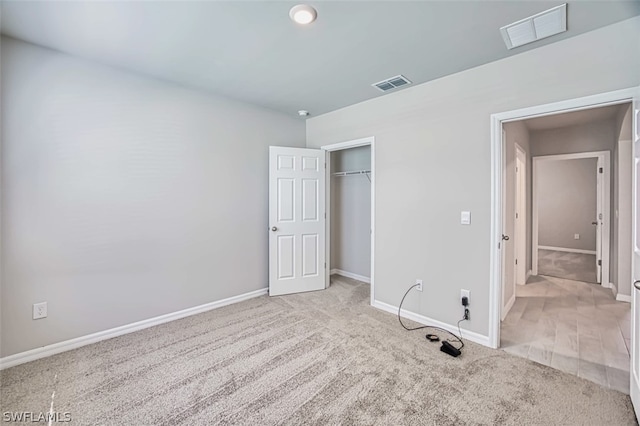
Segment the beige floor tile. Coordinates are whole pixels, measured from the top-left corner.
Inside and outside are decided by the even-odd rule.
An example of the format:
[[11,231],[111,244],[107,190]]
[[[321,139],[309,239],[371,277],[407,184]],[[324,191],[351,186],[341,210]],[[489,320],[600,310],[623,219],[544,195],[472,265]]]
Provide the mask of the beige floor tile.
[[578,372],[578,376],[602,385],[608,388],[609,384],[605,366],[599,363],[595,363],[580,359],[579,362]]
[[577,375],[579,366],[579,359],[575,356],[570,356],[564,355],[556,351],[554,351],[552,355],[550,366],[559,370],[566,372],[570,374]]
[[612,330],[608,330],[602,333],[601,337],[602,343],[602,347],[608,351],[613,352],[624,354],[628,354],[627,347],[621,332],[619,328],[617,328]]
[[599,285],[563,278],[538,275],[530,278],[526,285],[516,287],[516,301],[502,324],[501,335],[501,346],[506,351],[584,378],[620,391],[628,393],[630,303],[616,301],[610,290]]
[[566,333],[558,332],[556,336],[556,340],[554,346],[554,352],[560,355],[572,357],[576,358],[579,356],[578,345],[578,337],[577,333]]
[[606,371],[608,382],[610,388],[624,393],[629,395],[630,389],[630,378],[629,371],[618,369],[611,367],[606,367]]
[[628,372],[630,371],[630,358],[628,354],[623,354],[615,352],[607,351],[605,348],[604,354],[605,366],[614,368]]
[[541,342],[535,342],[530,345],[530,348],[528,354],[528,358],[533,361],[546,365],[550,365],[553,352],[553,343]]
[[508,346],[502,347],[505,351],[517,356],[523,357],[524,358],[528,358],[529,348],[530,350],[530,345],[528,344],[519,344],[515,345]]
[[602,346],[602,342],[598,339],[585,336],[579,336],[578,343],[579,359],[594,363],[604,364],[605,360]]

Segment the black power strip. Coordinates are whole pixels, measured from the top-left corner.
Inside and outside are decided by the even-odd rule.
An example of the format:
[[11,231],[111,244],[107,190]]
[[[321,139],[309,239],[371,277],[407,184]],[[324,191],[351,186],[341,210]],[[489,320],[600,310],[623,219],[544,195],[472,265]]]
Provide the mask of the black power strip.
[[461,353],[461,351],[457,348],[456,348],[447,341],[443,341],[440,349],[441,351],[450,355],[454,357],[458,357]]

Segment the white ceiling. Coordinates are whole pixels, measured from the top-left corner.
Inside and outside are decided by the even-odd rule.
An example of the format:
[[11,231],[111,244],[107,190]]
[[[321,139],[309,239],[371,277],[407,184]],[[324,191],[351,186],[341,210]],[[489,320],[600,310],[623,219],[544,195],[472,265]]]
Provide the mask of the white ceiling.
[[296,25],[289,19],[288,11],[297,2],[287,1],[155,1],[125,2],[105,1],[55,2],[2,1],[1,29],[3,34],[82,57],[295,115],[298,109],[308,109],[313,116],[382,95],[371,84],[401,73],[415,83],[421,83],[564,39],[640,14],[640,1],[568,1],[568,32],[512,50],[506,49],[499,32],[499,27],[562,3],[558,1],[338,1],[308,0],[318,11],[318,20],[307,28]]
[[614,119],[621,110],[628,107],[628,103],[623,104],[587,109],[579,111],[557,114],[525,120],[523,122],[529,130],[533,131],[553,129],[564,127],[573,126],[612,119]]

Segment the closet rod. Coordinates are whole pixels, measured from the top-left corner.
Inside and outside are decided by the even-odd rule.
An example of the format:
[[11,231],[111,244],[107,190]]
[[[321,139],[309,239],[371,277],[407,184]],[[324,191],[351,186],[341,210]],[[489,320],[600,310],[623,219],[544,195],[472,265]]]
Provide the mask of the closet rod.
[[372,172],[369,170],[361,170],[357,171],[352,171],[336,172],[331,175],[335,176],[347,176],[365,174],[369,174]]

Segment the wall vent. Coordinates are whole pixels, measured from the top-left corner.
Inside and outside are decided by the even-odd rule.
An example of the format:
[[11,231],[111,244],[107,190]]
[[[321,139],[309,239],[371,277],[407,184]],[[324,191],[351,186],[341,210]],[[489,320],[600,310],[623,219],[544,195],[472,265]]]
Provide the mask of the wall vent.
[[567,3],[552,8],[516,22],[500,28],[501,34],[508,49],[511,49],[545,38],[567,31],[567,13],[566,15]]
[[398,75],[384,80],[377,83],[371,85],[384,92],[400,87],[411,84],[412,82],[402,75]]

